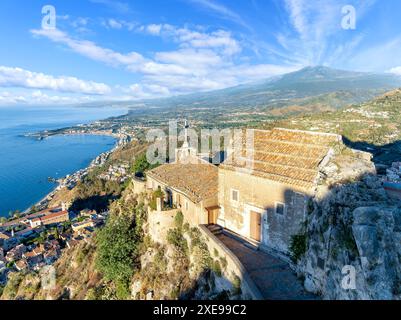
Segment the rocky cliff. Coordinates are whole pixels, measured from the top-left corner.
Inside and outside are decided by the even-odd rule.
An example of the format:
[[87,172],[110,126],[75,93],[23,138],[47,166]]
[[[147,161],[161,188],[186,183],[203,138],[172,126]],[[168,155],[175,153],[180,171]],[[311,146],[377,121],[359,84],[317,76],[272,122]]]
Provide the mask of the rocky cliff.
[[305,286],[307,290],[321,294],[324,299],[401,299],[401,209],[400,204],[388,198],[382,184],[380,177],[376,175],[375,167],[366,153],[354,152],[344,148],[321,173],[321,181],[315,197],[309,201],[308,214],[303,233],[298,238],[305,240],[305,251],[298,261],[297,267],[300,275],[305,278]]
[[[103,230],[99,230],[94,238],[87,242],[83,241],[73,248],[64,251],[61,257],[54,265],[55,283],[49,287],[43,286],[43,272],[17,272],[10,275],[8,283],[0,292],[0,300],[61,300],[118,300],[139,299],[144,300],[165,299],[169,300],[180,299],[241,299],[241,283],[238,278],[225,272],[226,266],[225,260],[209,252],[200,231],[196,228],[190,228],[188,224],[184,224],[182,215],[176,212],[163,238],[154,239],[150,236],[146,213],[148,200],[147,194],[135,194],[132,188],[128,188],[119,200],[115,201],[111,206],[110,218]],[[114,223],[121,216],[123,224]]]

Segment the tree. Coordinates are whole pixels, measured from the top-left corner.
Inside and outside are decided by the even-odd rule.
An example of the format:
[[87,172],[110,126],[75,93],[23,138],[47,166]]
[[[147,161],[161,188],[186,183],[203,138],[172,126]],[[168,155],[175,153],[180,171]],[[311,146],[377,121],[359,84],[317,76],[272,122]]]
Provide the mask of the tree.
[[37,213],[39,211],[37,207],[34,205],[30,208],[30,213]]
[[18,210],[14,210],[16,211],[10,211],[9,213],[9,217],[12,218],[19,218],[21,216],[21,212]]
[[137,256],[138,238],[135,232],[135,225],[130,218],[123,215],[111,217],[104,228],[99,231],[96,240],[98,249],[97,250],[96,266],[99,271],[102,272],[106,280],[113,281],[115,285],[119,288],[118,292],[129,292],[127,290],[123,290],[121,286],[125,286],[127,289],[131,278],[137,266],[135,262]]
[[143,175],[145,171],[150,170],[155,168],[160,165],[158,164],[151,164],[147,161],[147,157],[146,154],[141,154],[143,155],[138,156],[135,161],[131,169],[131,173],[132,171],[133,173]]
[[132,169],[133,173],[138,174],[138,173],[142,174],[147,170],[149,169],[150,165],[148,161],[147,162],[146,154],[139,155],[136,159]]

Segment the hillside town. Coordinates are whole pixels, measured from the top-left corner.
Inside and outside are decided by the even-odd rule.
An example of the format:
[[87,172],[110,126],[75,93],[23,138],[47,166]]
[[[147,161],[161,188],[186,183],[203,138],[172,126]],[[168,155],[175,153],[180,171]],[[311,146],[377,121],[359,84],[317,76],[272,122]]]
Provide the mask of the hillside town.
[[79,243],[83,241],[87,242],[92,236],[95,229],[104,225],[108,212],[96,213],[95,211],[83,210],[77,214],[69,210],[64,203],[61,207],[46,209],[38,212],[32,213],[17,219],[12,219],[0,225],[0,285],[5,285],[7,281],[7,275],[13,271],[21,272],[28,271],[38,271],[46,265],[52,265],[61,255],[64,250],[71,249]]

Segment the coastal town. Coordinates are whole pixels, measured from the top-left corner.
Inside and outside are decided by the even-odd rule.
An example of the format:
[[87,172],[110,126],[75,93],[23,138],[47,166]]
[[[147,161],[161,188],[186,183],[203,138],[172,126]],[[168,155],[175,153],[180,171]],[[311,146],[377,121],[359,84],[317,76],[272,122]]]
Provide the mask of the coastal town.
[[[63,251],[72,248],[82,241],[88,242],[96,229],[104,225],[108,215],[108,211],[98,212],[86,209],[74,213],[64,202],[61,207],[49,208],[49,204],[57,193],[64,189],[71,190],[88,175],[90,171],[98,167],[102,167],[116,150],[123,147],[131,141],[131,137],[124,134],[118,134],[119,139],[113,149],[101,154],[94,159],[87,168],[82,169],[57,181],[58,186],[30,209],[12,216],[4,222],[0,224],[0,285],[6,285],[9,272],[40,271],[45,265],[52,265],[61,255]],[[105,173],[99,175],[99,179],[114,181],[122,183],[130,178],[128,163],[124,163],[111,165]],[[96,132],[85,132],[85,134],[103,134]],[[65,134],[80,134],[72,131]]]
[[79,243],[83,241],[87,242],[92,236],[96,228],[103,226],[109,213],[105,212],[99,213],[88,210],[83,210],[77,213],[73,212],[64,204],[60,207],[47,209],[38,212],[32,213],[17,219],[12,219],[7,222],[0,225],[0,285],[4,285],[7,281],[7,276],[10,272],[37,271],[47,265],[52,265],[61,255],[64,250],[71,249]]

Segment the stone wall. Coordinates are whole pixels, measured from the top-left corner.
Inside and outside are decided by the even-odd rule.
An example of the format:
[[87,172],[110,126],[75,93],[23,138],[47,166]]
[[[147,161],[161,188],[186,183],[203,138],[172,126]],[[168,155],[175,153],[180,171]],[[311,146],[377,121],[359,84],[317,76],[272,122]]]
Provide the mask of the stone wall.
[[153,211],[148,208],[148,219],[147,223],[148,233],[152,240],[159,243],[165,243],[167,238],[167,234],[168,230],[175,228],[174,219],[178,211],[178,210],[163,211],[161,212]]
[[234,274],[241,280],[241,285],[242,297],[245,299],[259,300],[263,300],[263,297],[244,267],[238,259],[222,242],[218,240],[208,228],[204,225],[200,225],[199,228],[202,234],[204,235],[209,251],[211,254],[217,251],[219,256],[225,258],[227,262],[227,266],[224,272],[224,276],[231,281]]
[[136,194],[140,194],[146,192],[146,181],[143,181],[138,179],[134,179],[132,180],[133,188],[133,193]]
[[[265,246],[284,253],[288,252],[288,248],[291,236],[298,233],[301,225],[304,220],[306,207],[308,201],[308,197],[305,191],[301,190],[272,181],[242,173],[223,169],[219,171],[219,203],[221,210],[218,222],[222,226],[239,234],[247,238],[251,238],[250,229],[250,212],[253,211],[260,213],[262,217],[261,243]],[[234,203],[231,199],[231,189],[239,190],[239,201]],[[281,203],[285,204],[285,211],[283,215],[276,213],[276,203]]]
[[[204,224],[208,223],[208,214],[205,207],[209,207],[217,204],[217,194],[209,199],[205,199],[199,203],[195,203],[189,199],[186,195],[152,178],[148,178],[148,180],[145,185],[149,188],[156,190],[160,187],[163,192],[170,194],[173,203],[177,209],[180,209],[183,214],[186,221],[192,226],[197,226],[200,224]],[[167,200],[167,196],[166,196],[164,200]]]

